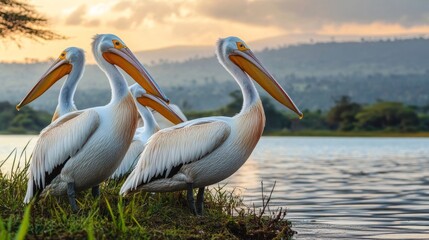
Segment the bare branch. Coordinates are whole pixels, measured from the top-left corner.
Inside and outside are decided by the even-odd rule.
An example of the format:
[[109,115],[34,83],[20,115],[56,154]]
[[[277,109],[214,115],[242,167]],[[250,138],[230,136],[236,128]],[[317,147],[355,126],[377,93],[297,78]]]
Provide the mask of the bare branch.
[[54,32],[46,28],[47,23],[47,19],[40,15],[34,8],[34,7],[20,0],[0,0],[0,38],[9,38],[15,41],[22,37],[29,38],[35,40],[45,40],[64,39],[65,37]]

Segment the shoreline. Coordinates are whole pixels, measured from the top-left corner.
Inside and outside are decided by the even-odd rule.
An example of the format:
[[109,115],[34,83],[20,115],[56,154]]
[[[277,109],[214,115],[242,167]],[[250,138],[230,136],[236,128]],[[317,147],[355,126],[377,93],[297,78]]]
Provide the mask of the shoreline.
[[[263,133],[263,136],[286,136],[309,137],[411,137],[422,138],[429,137],[429,132],[398,132],[376,131],[334,131],[322,130],[296,131],[282,130],[280,131],[268,131]],[[18,133],[0,132],[0,136],[14,135],[17,136],[37,135],[40,133],[34,132]]]
[[321,130],[319,131],[275,131],[264,133],[263,137],[264,136],[282,136],[317,137],[369,137],[367,138],[376,137],[403,137],[422,138],[429,137],[429,132],[396,132],[374,131],[352,131],[348,132],[340,131],[329,131]]

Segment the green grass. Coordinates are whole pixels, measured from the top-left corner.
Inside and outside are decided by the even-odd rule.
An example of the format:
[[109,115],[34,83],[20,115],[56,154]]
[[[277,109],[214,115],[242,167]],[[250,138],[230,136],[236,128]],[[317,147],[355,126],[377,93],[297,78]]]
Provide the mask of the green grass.
[[[219,186],[206,191],[204,217],[193,216],[187,208],[184,193],[139,193],[122,198],[118,194],[122,182],[108,181],[101,186],[101,195],[98,199],[93,198],[89,191],[82,192],[77,194],[78,205],[80,209],[78,213],[73,214],[67,200],[66,196],[61,197],[47,196],[26,206],[22,202],[26,189],[28,161],[24,151],[20,155],[13,151],[5,161],[0,162],[0,167],[7,161],[13,161],[11,171],[6,174],[0,171],[0,239],[84,239],[230,239],[290,239],[296,232],[292,230],[292,223],[286,219],[286,211],[280,208],[272,212],[267,211],[272,192],[267,196],[262,192],[264,197],[261,210],[243,205],[243,199],[232,190],[226,190],[225,186]],[[18,164],[21,157],[27,164]]]
[[33,131],[29,131],[25,130],[21,131],[8,131],[4,130],[6,131],[0,131],[0,135],[37,135],[41,132]]
[[284,131],[275,131],[264,133],[265,136],[309,136],[332,137],[429,137],[429,132],[400,132],[378,131],[340,131],[318,130],[313,130],[291,131],[288,130]]

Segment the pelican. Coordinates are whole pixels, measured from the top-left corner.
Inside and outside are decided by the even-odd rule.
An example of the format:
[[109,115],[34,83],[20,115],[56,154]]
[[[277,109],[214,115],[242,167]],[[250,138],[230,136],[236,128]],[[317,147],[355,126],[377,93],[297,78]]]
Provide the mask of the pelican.
[[[70,69],[63,73],[68,76],[61,88],[56,109],[51,122],[64,115],[78,110],[74,103],[74,95],[78,84],[84,72],[85,55],[82,49],[75,47],[69,47],[63,51],[55,62],[51,66],[38,82],[17,106],[18,110],[38,98],[54,84],[62,78],[54,74],[48,75],[60,62],[64,61],[69,64]],[[146,124],[142,127],[136,129],[135,135],[129,149],[120,165],[112,176],[112,178],[119,178],[130,172],[144,148],[144,144],[151,135],[160,129],[160,128],[151,112],[145,107],[136,103],[140,114]],[[146,93],[142,87],[136,83],[129,87],[131,93],[135,96],[143,95]],[[167,107],[172,109],[183,121],[187,120],[183,113],[177,105],[169,104]],[[172,126],[174,125],[160,113],[154,111],[155,116],[162,121],[163,126],[167,125]],[[49,75],[49,79],[45,78]]]
[[[144,97],[148,96],[144,90],[139,84],[134,84],[130,87],[130,91],[137,101],[136,105],[140,115],[143,121],[143,126],[137,129],[132,142],[120,165],[112,175],[111,178],[114,179],[119,179],[123,177],[131,171],[134,167],[139,157],[142,152],[147,141],[153,134],[160,130],[160,128],[151,110],[144,106],[149,106]],[[186,121],[186,118],[184,117],[182,112],[177,110],[177,106],[173,104],[169,104],[168,107],[172,110],[169,112],[175,112],[182,120],[181,122]],[[160,117],[164,118],[165,114],[159,114]],[[178,124],[179,122],[171,122],[174,124]]]
[[[161,192],[187,190],[187,202],[192,213],[201,215],[203,210],[204,187],[216,183],[230,176],[242,166],[252,152],[260,138],[265,125],[265,114],[257,91],[249,76],[265,89],[270,95],[282,104],[296,113],[301,119],[303,115],[290,98],[243,41],[235,36],[218,40],[216,53],[219,61],[234,78],[240,86],[243,96],[243,105],[241,111],[233,117],[209,117],[192,120],[159,131],[150,138],[136,166],[125,181],[119,193],[123,195],[139,190],[146,191]],[[195,205],[193,193],[193,188],[198,188],[197,200]]]
[[[107,76],[112,90],[112,96],[109,104],[102,106],[69,113],[57,119],[41,132],[33,152],[33,157],[30,163],[27,190],[24,203],[28,203],[34,195],[40,193],[44,194],[48,192],[54,195],[67,195],[73,211],[77,212],[78,208],[76,204],[75,193],[90,188],[95,196],[99,193],[98,185],[112,174],[119,165],[131,142],[137,126],[138,114],[134,100],[128,89],[128,85],[123,76],[119,71],[116,66],[120,67],[126,72],[150,94],[162,101],[169,102],[152,78],[121,39],[111,34],[95,35],[92,45],[92,49],[97,63]],[[62,59],[45,77],[46,81],[52,80],[63,77],[69,70],[69,65]],[[163,113],[163,112],[157,105],[155,109]]]
[[65,75],[68,75],[60,91],[57,106],[52,118],[52,122],[58,118],[68,113],[76,111],[77,109],[74,103],[74,96],[76,89],[78,83],[82,77],[84,71],[85,59],[84,51],[82,49],[75,47],[69,47],[62,52],[58,58],[48,69],[39,81],[30,91],[20,103],[16,106],[17,110],[30,103],[40,96]]

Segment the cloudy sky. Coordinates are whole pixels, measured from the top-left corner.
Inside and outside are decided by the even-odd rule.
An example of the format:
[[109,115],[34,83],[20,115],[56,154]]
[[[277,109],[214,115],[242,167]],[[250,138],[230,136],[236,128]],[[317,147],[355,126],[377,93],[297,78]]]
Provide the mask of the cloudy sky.
[[[29,3],[34,5],[38,11],[48,18],[51,29],[68,37],[68,39],[48,42],[36,42],[22,39],[20,49],[14,43],[6,41],[0,42],[0,61],[22,61],[26,58],[45,59],[58,56],[65,47],[74,46],[83,48],[90,54],[89,47],[92,36],[97,33],[113,33],[121,37],[132,51],[154,49],[178,45],[213,45],[219,37],[234,35],[239,36],[247,42],[282,35],[307,34],[317,34],[333,36],[340,35],[376,35],[429,34],[429,4],[427,0],[283,0],[137,0],[28,0]],[[93,57],[88,56],[90,63]]]

